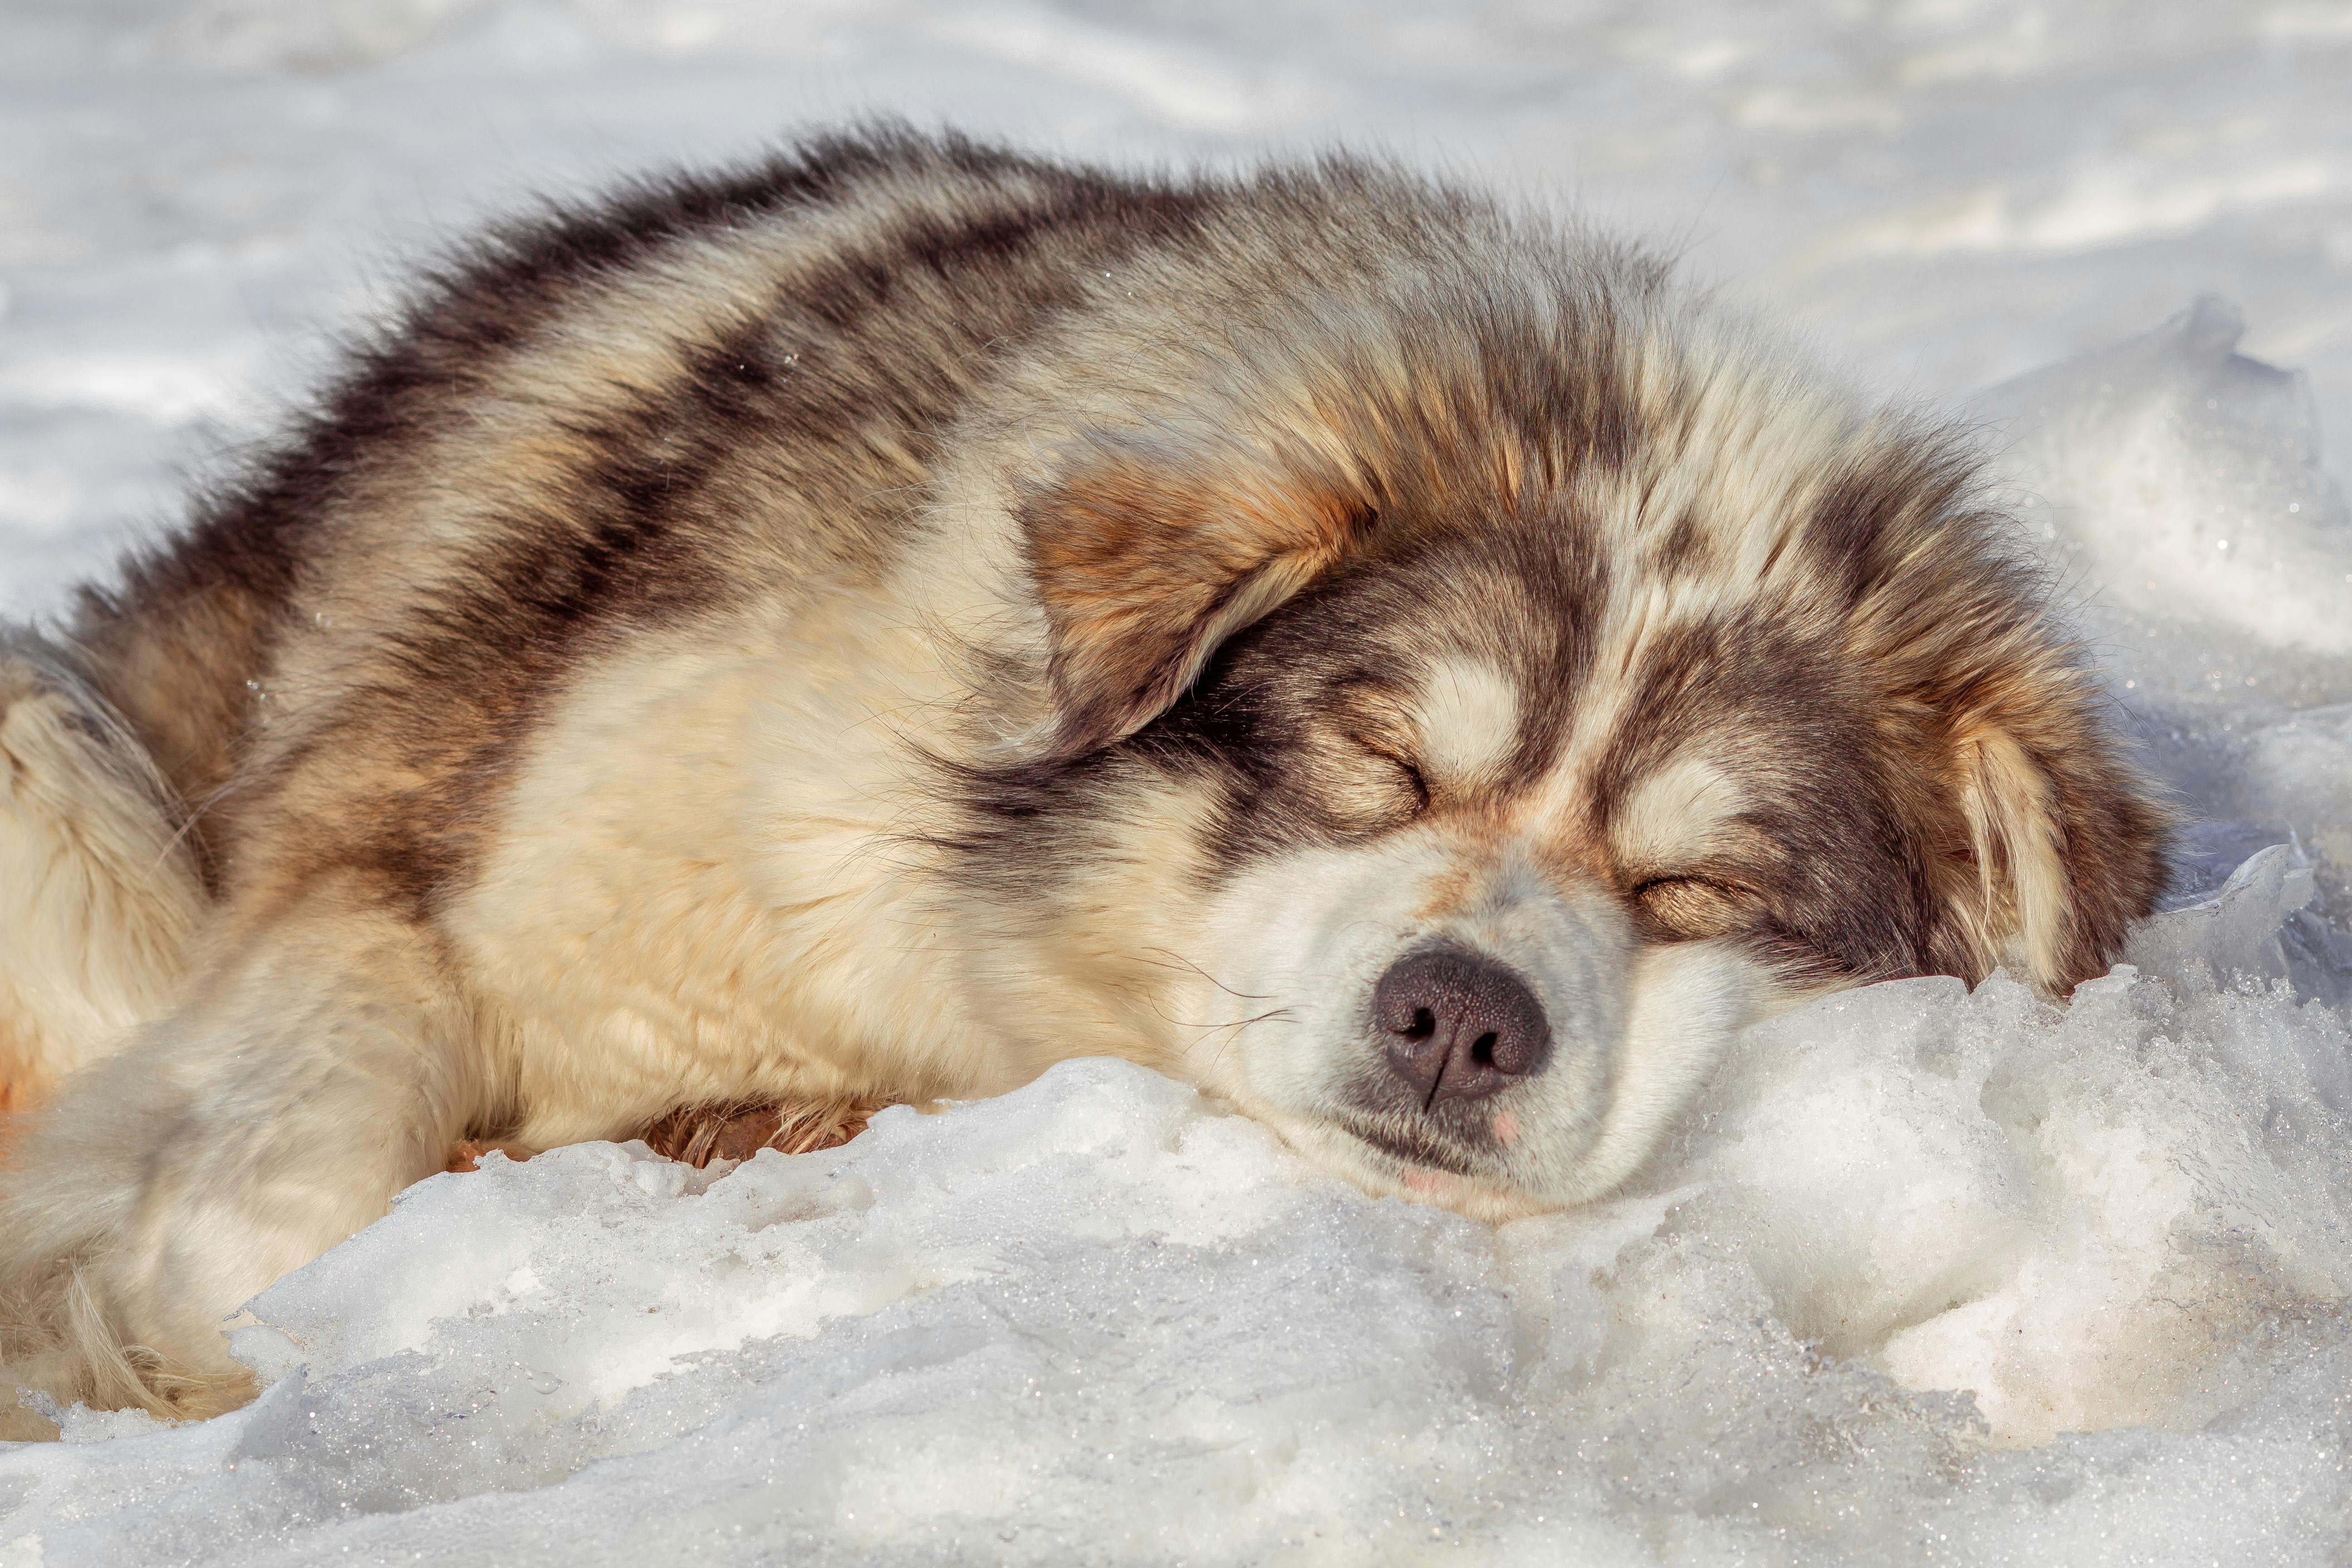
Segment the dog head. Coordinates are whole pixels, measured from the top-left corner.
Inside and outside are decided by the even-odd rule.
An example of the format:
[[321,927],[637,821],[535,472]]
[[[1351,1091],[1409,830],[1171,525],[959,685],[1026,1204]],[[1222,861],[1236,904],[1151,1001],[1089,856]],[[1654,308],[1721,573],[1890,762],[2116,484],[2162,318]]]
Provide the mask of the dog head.
[[1181,1068],[1365,1182],[1495,1217],[1586,1200],[1622,1181],[1671,1127],[1734,1030],[1824,989],[1931,972],[1978,979],[2006,963],[2057,995],[2101,971],[2160,886],[2164,819],[2104,731],[2098,694],[1974,492],[1966,453],[1928,428],[1860,414],[1742,349],[1699,350],[1618,322],[1604,338],[1531,331],[1464,345],[1433,323],[1325,362],[1207,417],[1085,435],[1017,510],[1048,643],[1059,763],[1150,778],[1200,803],[1193,982],[1169,1003]]

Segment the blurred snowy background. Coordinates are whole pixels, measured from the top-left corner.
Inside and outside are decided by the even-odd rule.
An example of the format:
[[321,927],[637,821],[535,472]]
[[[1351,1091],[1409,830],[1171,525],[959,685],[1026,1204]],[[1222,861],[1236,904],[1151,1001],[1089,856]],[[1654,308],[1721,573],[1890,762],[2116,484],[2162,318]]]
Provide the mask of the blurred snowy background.
[[1355,1194],[1296,1163],[1261,1130],[1135,1068],[1076,1063],[1018,1095],[926,1118],[894,1110],[850,1147],[709,1176],[606,1145],[423,1184],[384,1221],[257,1300],[238,1347],[273,1383],[255,1407],[196,1428],[61,1411],[68,1442],[0,1453],[0,1563],[996,1562],[2343,1563],[2352,1552],[2352,524],[2326,461],[2352,451],[2352,4],[2346,1],[1197,0],[0,0],[0,614],[39,615],[276,417],[438,241],[484,215],[648,164],[736,157],[797,126],[882,110],[1095,160],[1223,163],[1346,140],[1649,234],[1872,386],[1969,409],[2160,771],[2196,812],[2178,904],[2063,1014],[2004,983],[1902,982],[1822,1003],[1750,1033],[1686,1138],[1618,1202],[1498,1230]]

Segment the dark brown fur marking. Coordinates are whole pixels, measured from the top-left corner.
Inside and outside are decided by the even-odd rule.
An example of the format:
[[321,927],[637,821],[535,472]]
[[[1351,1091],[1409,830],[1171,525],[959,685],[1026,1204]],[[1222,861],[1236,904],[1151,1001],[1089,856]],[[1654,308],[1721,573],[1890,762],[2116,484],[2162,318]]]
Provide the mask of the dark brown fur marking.
[[[373,737],[394,745],[414,786],[362,812],[371,835],[321,829],[319,853],[385,875],[421,910],[471,874],[488,795],[582,645],[757,591],[758,530],[778,506],[828,521],[836,555],[805,562],[809,575],[868,569],[860,531],[893,531],[919,499],[897,457],[922,461],[991,342],[1022,337],[1071,301],[1079,272],[1182,229],[1201,202],[1197,192],[1108,179],[945,139],[889,132],[821,140],[740,174],[674,178],[635,188],[604,207],[563,209],[491,237],[439,276],[276,457],[215,502],[170,546],[135,558],[118,589],[86,594],[76,634],[98,682],[153,751],[184,800],[201,809],[246,773],[218,813],[260,811],[269,779],[322,747]],[[572,435],[588,458],[520,513],[483,531],[448,587],[389,636],[384,664],[403,675],[351,693],[304,744],[262,762],[244,742],[281,664],[297,585],[338,535],[320,522],[351,508],[384,467],[425,447],[485,391],[499,363],[526,351],[589,289],[694,237],[791,208],[846,199],[877,179],[950,169],[972,180],[971,213],[954,225],[918,213],[875,244],[796,277],[728,340],[692,348],[699,373]],[[215,882],[237,832],[223,825],[201,837]],[[874,453],[845,472],[843,453]]]

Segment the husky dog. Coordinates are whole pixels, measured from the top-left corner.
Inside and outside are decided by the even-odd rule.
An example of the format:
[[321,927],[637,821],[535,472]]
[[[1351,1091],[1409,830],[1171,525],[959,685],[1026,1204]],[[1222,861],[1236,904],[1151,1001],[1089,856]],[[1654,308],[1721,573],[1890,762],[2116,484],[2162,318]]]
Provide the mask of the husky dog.
[[1636,1170],[1743,1023],[1829,987],[2012,964],[2054,995],[2103,969],[2161,883],[2164,816],[2104,728],[2101,699],[1948,432],[1843,395],[1632,250],[1383,168],[1339,160],[1239,178],[1132,179],[887,130],[821,141],[741,174],[668,180],[491,237],[436,279],[273,458],[79,605],[64,633],[0,646],[0,1060],[20,1121],[0,1203],[0,1361],[59,1396],[200,1415],[250,1394],[218,1329],[246,1299],[369,1222],[466,1138],[526,1150],[626,1134],[683,1106],[988,1096],[1076,1055],[1121,1056],[1196,1081],[1361,1184],[1496,1219],[1593,1199]]

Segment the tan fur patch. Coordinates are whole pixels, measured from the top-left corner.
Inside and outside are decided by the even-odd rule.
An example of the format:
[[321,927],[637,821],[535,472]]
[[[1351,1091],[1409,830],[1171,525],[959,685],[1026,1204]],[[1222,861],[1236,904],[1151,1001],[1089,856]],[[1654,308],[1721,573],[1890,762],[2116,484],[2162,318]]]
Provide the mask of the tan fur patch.
[[1418,721],[1420,764],[1433,786],[1474,787],[1496,778],[1509,763],[1518,739],[1520,695],[1514,682],[1491,660],[1454,655],[1433,661],[1418,688],[1414,706]]
[[2009,734],[1987,727],[1963,738],[1963,801],[1976,837],[1985,907],[2008,913],[1989,924],[2014,934],[2035,979],[2053,988],[2068,979],[2074,934],[2060,826],[2048,781]]
[[168,819],[161,783],[140,774],[144,760],[131,742],[64,690],[48,687],[26,662],[0,648],[0,1109],[22,1110],[65,1077],[114,1047],[132,1028],[162,1011],[181,974],[184,946],[206,906],[193,856]]
[[1741,810],[1746,799],[1735,775],[1698,752],[1685,752],[1649,774],[1633,788],[1612,824],[1612,846],[1622,864],[1648,872],[1676,870],[1707,848],[1724,823]]

